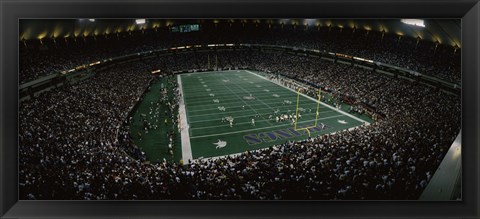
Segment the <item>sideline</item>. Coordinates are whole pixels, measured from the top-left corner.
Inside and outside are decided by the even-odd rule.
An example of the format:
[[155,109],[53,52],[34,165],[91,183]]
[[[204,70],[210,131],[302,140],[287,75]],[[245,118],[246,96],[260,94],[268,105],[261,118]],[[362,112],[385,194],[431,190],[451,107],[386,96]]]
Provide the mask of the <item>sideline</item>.
[[189,125],[187,119],[186,110],[184,102],[184,97],[182,83],[181,79],[181,75],[177,75],[177,82],[178,84],[181,97],[179,101],[179,111],[180,119],[181,127],[180,125],[181,133],[182,155],[182,159],[184,164],[189,164],[189,160],[193,160],[189,132]]

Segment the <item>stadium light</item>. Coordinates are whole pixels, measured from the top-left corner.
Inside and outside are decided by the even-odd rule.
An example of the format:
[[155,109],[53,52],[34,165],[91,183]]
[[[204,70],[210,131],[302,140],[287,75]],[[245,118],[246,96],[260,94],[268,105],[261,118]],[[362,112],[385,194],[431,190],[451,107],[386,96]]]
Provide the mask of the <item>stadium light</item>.
[[91,22],[95,22],[95,19],[87,19]]
[[145,24],[146,23],[146,19],[136,19],[136,21],[135,21],[137,25],[141,24]]
[[401,19],[401,22],[409,25],[417,26],[421,27],[425,27],[424,20],[418,19]]

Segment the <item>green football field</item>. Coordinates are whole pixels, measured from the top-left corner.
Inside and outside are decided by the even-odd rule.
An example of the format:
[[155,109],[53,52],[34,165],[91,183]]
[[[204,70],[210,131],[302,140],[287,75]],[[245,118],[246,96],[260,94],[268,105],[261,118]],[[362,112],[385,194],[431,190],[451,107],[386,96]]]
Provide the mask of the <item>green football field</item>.
[[[180,115],[184,122],[188,123],[188,127],[182,133],[182,153],[184,157],[196,159],[229,155],[264,148],[289,141],[306,139],[309,135],[314,136],[331,133],[361,125],[366,122],[370,122],[340,111],[324,103],[318,104],[316,99],[303,95],[299,95],[293,90],[273,82],[262,76],[262,74],[245,70],[233,70],[225,71],[183,74],[177,76],[183,94],[185,113]],[[300,116],[295,124],[290,118],[285,121],[276,121],[276,117],[280,115],[296,115],[298,109]],[[317,105],[318,109],[318,119],[316,119]],[[232,126],[229,121],[233,119]]]

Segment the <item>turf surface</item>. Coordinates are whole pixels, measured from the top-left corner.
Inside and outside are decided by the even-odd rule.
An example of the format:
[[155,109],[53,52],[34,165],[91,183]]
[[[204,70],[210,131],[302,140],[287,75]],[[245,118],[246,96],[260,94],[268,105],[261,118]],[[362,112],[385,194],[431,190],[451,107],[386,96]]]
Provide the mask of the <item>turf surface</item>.
[[[253,72],[241,70],[184,74],[181,77],[189,127],[189,132],[193,159],[222,156],[263,148],[293,140],[300,140],[308,138],[310,132],[311,136],[315,136],[339,131],[361,125],[362,122],[343,114],[322,104],[319,108],[319,115],[316,128],[315,126],[317,102],[312,99],[299,95],[298,107],[301,117],[298,121],[297,128],[304,127],[312,127],[307,130],[295,129],[292,120],[277,122],[275,118],[275,111],[279,114],[296,115],[297,92],[277,84]],[[226,121],[221,120],[226,117],[233,117],[233,127]],[[255,119],[255,125],[252,124],[251,119]]]
[[[167,106],[163,104],[158,104],[161,97],[160,89],[166,87],[168,90],[168,99],[173,102],[173,88],[172,83],[176,83],[176,77],[171,76],[158,79],[152,84],[141,101],[138,105],[136,110],[133,114],[129,125],[130,127],[130,133],[133,138],[134,143],[140,147],[146,154],[148,160],[154,162],[163,161],[164,157],[168,161],[178,162],[181,158],[181,148],[180,135],[172,123],[169,116],[164,114]],[[168,153],[168,144],[167,133],[174,130],[175,134],[173,156]],[[147,133],[144,128],[144,120],[148,121],[150,124],[158,126],[155,128],[150,128]],[[156,117],[153,116],[158,112]],[[167,123],[165,123],[165,119],[167,119]],[[138,133],[143,137],[139,137]],[[149,114],[151,110],[153,113]]]

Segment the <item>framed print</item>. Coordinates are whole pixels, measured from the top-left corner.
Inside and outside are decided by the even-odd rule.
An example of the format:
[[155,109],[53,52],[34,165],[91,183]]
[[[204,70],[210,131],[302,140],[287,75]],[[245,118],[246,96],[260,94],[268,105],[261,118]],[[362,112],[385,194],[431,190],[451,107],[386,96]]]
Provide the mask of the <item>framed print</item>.
[[478,203],[478,28],[479,6],[477,1],[455,1],[419,2],[408,1],[338,2],[310,1],[297,3],[276,1],[256,2],[203,1],[199,2],[63,1],[14,2],[6,1],[1,4],[2,16],[1,181],[1,211],[4,218],[53,217],[339,217],[347,218],[370,217],[419,217],[476,218]]

